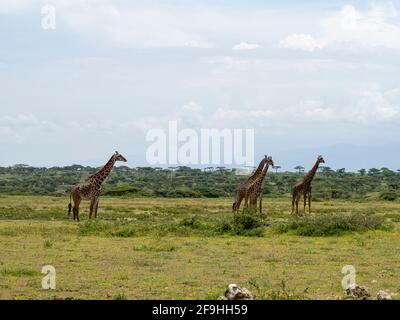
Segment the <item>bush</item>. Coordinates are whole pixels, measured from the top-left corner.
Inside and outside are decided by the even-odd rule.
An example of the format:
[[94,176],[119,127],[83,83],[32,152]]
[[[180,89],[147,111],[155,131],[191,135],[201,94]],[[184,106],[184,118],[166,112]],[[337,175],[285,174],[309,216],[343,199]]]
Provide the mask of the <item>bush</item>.
[[181,226],[189,227],[192,229],[198,229],[202,227],[202,223],[199,218],[199,217],[195,215],[187,218],[184,218],[180,223]]
[[170,198],[200,198],[201,194],[198,192],[192,189],[186,187],[182,187],[180,188],[176,188],[169,190],[170,189],[155,190],[154,192],[154,196]]
[[223,197],[226,193],[226,191],[224,190],[217,189],[210,187],[201,187],[195,189],[196,192],[203,197],[210,198],[216,198]]
[[379,194],[380,199],[381,199],[389,201],[394,201],[399,198],[398,197],[399,195],[395,192],[383,192]]
[[334,199],[347,199],[351,198],[351,194],[348,192],[342,189],[332,189],[331,192],[331,198]]
[[240,229],[247,230],[255,228],[260,227],[262,224],[259,218],[254,215],[244,213],[242,214],[235,214],[234,217],[234,227]]
[[219,222],[216,229],[218,233],[227,233],[232,231],[233,229],[233,227],[231,223],[225,220],[223,220]]
[[101,236],[122,237],[131,237],[137,235],[137,230],[134,225],[127,223],[123,221],[116,221],[110,222],[112,221],[96,220],[88,220],[79,224],[79,234],[84,236],[91,235]]
[[385,224],[384,218],[370,215],[354,214],[340,214],[326,215],[327,214],[314,217],[310,216],[296,219],[284,224],[279,224],[276,228],[277,231],[281,233],[291,232],[297,235],[306,236],[329,236],[342,234],[346,232],[359,231],[364,231],[376,229],[387,230],[391,229],[392,225]]
[[120,186],[110,187],[106,188],[103,192],[103,195],[112,196],[124,196],[128,195],[135,196],[151,196],[151,191],[146,188],[141,188],[133,186],[122,185]]
[[331,192],[326,190],[325,191],[313,192],[312,196],[312,200],[317,202],[326,200],[330,200],[332,196]]
[[264,231],[262,217],[255,214],[250,214],[245,212],[241,214],[235,214],[234,216],[232,230],[234,234],[248,236],[263,236]]
[[111,232],[111,236],[118,237],[131,237],[135,235],[136,233],[134,229],[132,228],[126,227],[119,230]]

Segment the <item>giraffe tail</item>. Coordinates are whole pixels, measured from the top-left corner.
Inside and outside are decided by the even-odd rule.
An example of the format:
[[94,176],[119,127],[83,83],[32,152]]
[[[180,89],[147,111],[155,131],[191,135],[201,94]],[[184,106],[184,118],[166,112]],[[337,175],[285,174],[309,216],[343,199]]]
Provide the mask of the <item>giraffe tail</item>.
[[68,213],[70,216],[72,208],[71,199],[71,193],[70,196],[70,202],[68,206]]

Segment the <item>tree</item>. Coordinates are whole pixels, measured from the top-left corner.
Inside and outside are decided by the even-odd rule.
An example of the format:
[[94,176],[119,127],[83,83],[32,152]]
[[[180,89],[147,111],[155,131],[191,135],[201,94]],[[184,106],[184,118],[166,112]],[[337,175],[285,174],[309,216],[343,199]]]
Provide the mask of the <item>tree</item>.
[[357,171],[363,176],[366,174],[366,169],[363,168]]
[[372,168],[368,170],[368,174],[371,175],[376,175],[380,173],[380,170],[375,168]]
[[281,166],[273,166],[273,170],[274,169],[277,174],[278,172],[278,170],[281,169]]
[[331,174],[334,173],[334,169],[333,171],[329,166],[322,166],[321,169],[321,173],[327,174]]
[[299,165],[294,168],[294,169],[298,171],[298,173],[304,172],[305,168],[302,166]]

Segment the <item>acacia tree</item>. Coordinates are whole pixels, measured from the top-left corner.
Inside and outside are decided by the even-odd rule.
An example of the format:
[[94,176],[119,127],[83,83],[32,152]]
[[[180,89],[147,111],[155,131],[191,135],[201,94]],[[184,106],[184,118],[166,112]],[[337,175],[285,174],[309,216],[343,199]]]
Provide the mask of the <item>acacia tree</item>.
[[278,172],[278,170],[281,169],[281,166],[273,166],[273,170],[274,169],[277,174]]
[[299,165],[294,168],[294,169],[298,171],[298,173],[304,172],[305,168],[303,166]]

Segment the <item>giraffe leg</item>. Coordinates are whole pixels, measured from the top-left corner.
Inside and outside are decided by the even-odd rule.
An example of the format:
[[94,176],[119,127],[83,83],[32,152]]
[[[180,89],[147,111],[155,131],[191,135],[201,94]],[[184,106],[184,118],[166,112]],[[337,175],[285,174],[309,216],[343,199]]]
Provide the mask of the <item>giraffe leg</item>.
[[261,190],[259,201],[259,212],[261,215],[262,211],[262,202],[263,194],[263,190]]
[[79,206],[81,201],[80,197],[75,196],[73,199],[74,203],[73,210],[73,219],[74,221],[78,221],[79,223]]
[[80,221],[79,216],[79,204],[76,209],[76,221],[79,222]]
[[234,211],[239,212],[242,200],[243,200],[243,197],[240,197],[238,200],[237,204],[236,202],[236,210]]
[[244,198],[245,202],[244,204],[243,211],[244,212],[247,207],[248,209],[249,203],[249,197],[247,193]]
[[298,210],[298,206],[301,195],[300,192],[296,197],[296,202],[295,200],[296,208],[296,215],[300,214],[299,213]]
[[79,204],[75,204],[73,210],[73,215],[74,221],[80,222],[79,221]]
[[256,195],[252,195],[251,197],[250,204],[251,210],[256,212],[257,210],[257,197]]
[[233,212],[238,212],[240,208],[241,203],[243,199],[243,196],[238,190],[235,195],[235,201],[233,205]]
[[307,198],[308,193],[306,193],[308,192],[304,193],[304,210],[303,210],[305,214],[306,210]]
[[95,201],[95,198],[92,198],[91,201],[90,206],[89,219],[92,219],[92,215]]
[[295,199],[296,197],[295,192],[293,192],[292,197],[292,209],[291,213],[294,214],[295,206]]
[[253,194],[251,196],[251,201],[252,209],[256,214],[258,210],[258,201],[260,194],[257,192],[253,192]]
[[238,198],[237,193],[235,190],[234,201],[232,206],[232,210],[235,214]]
[[311,188],[308,195],[308,200],[309,212],[311,215],[311,196],[312,198],[311,193]]
[[240,191],[236,190],[235,191],[235,197],[232,207],[233,212],[235,212],[239,211],[240,204],[242,201],[242,194],[241,196]]
[[97,214],[99,201],[99,197],[98,196],[95,202],[95,209],[94,207],[95,213],[95,219],[97,219]]

